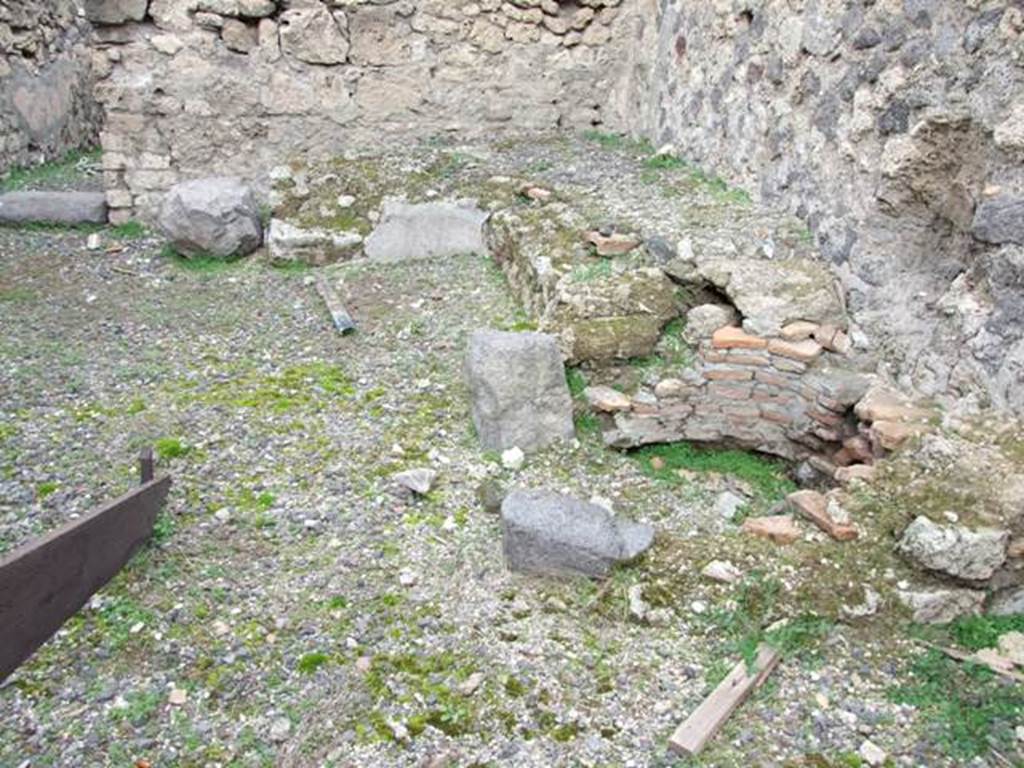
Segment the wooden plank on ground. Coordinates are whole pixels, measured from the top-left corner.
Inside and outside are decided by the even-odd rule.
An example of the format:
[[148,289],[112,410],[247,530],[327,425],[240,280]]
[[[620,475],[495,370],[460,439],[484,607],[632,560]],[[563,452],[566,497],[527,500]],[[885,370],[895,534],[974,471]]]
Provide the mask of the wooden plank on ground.
[[675,752],[690,756],[696,756],[719,730],[750,693],[762,684],[782,658],[779,652],[766,644],[760,644],[752,671],[748,670],[746,661],[739,662],[719,685],[677,729],[669,740],[669,746]]
[[356,331],[356,324],[337,294],[322,275],[318,275],[315,280],[316,289],[323,299],[328,309],[337,330],[344,334]]
[[149,481],[121,497],[44,536],[0,557],[0,682],[4,679],[40,646],[99,589],[115,575],[150,536],[159,510],[166,497],[171,481],[169,476]]

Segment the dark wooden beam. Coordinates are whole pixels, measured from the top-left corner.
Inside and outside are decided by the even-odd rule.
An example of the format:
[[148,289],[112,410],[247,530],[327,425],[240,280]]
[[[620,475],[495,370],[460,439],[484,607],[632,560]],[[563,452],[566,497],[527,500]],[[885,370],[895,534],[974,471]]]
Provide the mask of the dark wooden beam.
[[[0,557],[0,682],[4,679],[48,639],[129,561],[151,534],[156,518],[169,490],[171,477],[150,480],[136,489],[94,511]],[[148,468],[143,460],[141,471],[144,477]]]

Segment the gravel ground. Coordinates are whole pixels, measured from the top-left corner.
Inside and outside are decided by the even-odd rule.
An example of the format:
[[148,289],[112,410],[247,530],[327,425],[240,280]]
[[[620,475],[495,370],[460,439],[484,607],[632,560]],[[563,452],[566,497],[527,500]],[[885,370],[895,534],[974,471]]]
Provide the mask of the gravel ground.
[[[361,327],[352,337],[335,333],[305,272],[273,270],[256,258],[218,268],[191,269],[159,255],[159,240],[106,238],[104,251],[86,251],[84,233],[0,230],[0,399],[0,553],[130,487],[139,448],[156,444],[174,484],[154,542],[0,688],[0,766],[643,766],[856,765],[853,756],[867,737],[901,765],[964,765],[942,754],[917,710],[888,700],[899,668],[918,648],[888,622],[831,625],[820,644],[790,656],[696,762],[667,755],[666,738],[739,657],[730,649],[727,616],[742,601],[735,589],[696,578],[706,561],[726,554],[747,571],[763,570],[787,584],[852,577],[816,537],[784,551],[744,540],[711,510],[718,492],[744,486],[727,475],[698,475],[683,487],[655,483],[634,458],[604,449],[592,435],[532,457],[515,473],[476,446],[460,366],[466,335],[479,326],[512,327],[522,318],[499,273],[483,256],[388,266],[355,263],[327,268]],[[608,498],[620,513],[656,524],[662,535],[652,555],[601,585],[524,577],[503,568],[499,521],[477,503],[477,487],[485,479]],[[631,618],[626,595],[634,584],[668,584],[667,618],[653,626]],[[394,472],[423,465],[440,470],[438,486],[423,500],[402,497],[389,479]],[[591,164],[590,184],[624,173],[628,163],[582,146],[569,149]],[[516,162],[549,163],[544,146],[510,151]],[[804,610],[783,592],[769,612],[772,620]]]

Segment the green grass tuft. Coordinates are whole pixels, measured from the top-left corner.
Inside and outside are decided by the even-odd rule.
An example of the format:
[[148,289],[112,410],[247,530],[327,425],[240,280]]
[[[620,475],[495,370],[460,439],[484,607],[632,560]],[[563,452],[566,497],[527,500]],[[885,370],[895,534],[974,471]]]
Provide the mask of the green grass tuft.
[[182,457],[188,454],[193,449],[177,438],[166,437],[155,440],[155,449],[158,459],[162,461]]
[[575,399],[581,399],[584,391],[588,384],[584,374],[579,368],[566,368],[566,379],[571,396]]
[[987,668],[970,662],[961,663],[948,658],[939,649],[929,649],[925,654],[911,661],[904,671],[908,681],[891,689],[890,697],[895,703],[909,704],[917,708],[923,721],[930,724],[932,737],[948,756],[963,762],[986,755],[993,747],[1007,754],[1014,754],[1016,743],[1014,728],[1024,714],[1024,686],[1001,680]]
[[324,665],[329,661],[328,655],[323,652],[318,651],[305,654],[298,659],[297,667],[298,671],[304,674],[311,674]]
[[1020,614],[997,616],[990,615],[962,617],[948,627],[957,644],[971,650],[977,650],[996,647],[1000,636],[1012,631],[1024,632],[1024,615]]
[[72,151],[59,160],[30,167],[12,169],[0,179],[0,192],[16,191],[45,186],[68,184],[84,178],[91,168],[98,166],[102,152],[99,148]]
[[167,244],[161,250],[160,255],[181,268],[191,272],[208,275],[217,274],[229,270],[242,260],[239,259],[226,259],[208,254],[199,254],[187,257],[177,252],[171,245]]
[[144,238],[148,235],[148,231],[144,225],[136,221],[132,220],[110,227],[110,234],[114,237],[121,240],[136,240]]
[[[764,505],[770,505],[796,490],[796,486],[786,475],[784,463],[749,452],[731,449],[727,450],[697,447],[689,443],[681,442],[672,444],[644,447],[630,454],[640,463],[642,472],[659,481],[682,485],[684,481],[677,472],[683,470],[702,473],[711,472],[733,476],[749,484],[757,500]],[[664,465],[656,469],[651,463],[655,457],[660,458]]]
[[43,500],[53,493],[58,489],[59,485],[56,481],[46,481],[37,485],[36,490],[37,497],[39,500]]

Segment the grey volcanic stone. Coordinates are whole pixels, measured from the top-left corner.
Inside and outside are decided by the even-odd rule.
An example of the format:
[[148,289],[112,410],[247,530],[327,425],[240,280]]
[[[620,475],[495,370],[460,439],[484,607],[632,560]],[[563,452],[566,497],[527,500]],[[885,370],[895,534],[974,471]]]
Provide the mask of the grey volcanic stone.
[[525,451],[544,447],[558,440],[573,437],[572,403],[565,376],[564,367],[555,338],[546,334],[527,332],[521,333],[481,330],[473,333],[469,341],[465,368],[471,399],[473,420],[482,446],[487,449],[503,450],[516,446]]
[[651,546],[655,532],[651,526],[615,518],[606,508],[551,491],[516,489],[508,494],[502,504],[503,541],[505,557],[510,568],[519,571],[546,574],[579,574],[591,577],[606,577],[614,565],[633,560]]
[[84,7],[86,18],[93,23],[111,25],[142,21],[145,17],[148,5],[148,0],[85,0]]
[[1024,587],[1015,587],[998,592],[992,599],[992,600],[986,612],[992,615],[1012,615],[1024,613]]
[[380,222],[366,241],[365,252],[370,259],[389,262],[474,253],[485,253],[487,249],[484,239],[483,226],[488,214],[474,207],[468,207],[450,202],[436,202],[413,204],[389,199],[384,204]]
[[43,222],[64,224],[107,223],[107,205],[104,193],[83,192],[19,191],[0,195],[0,222],[13,223]]
[[1004,244],[1009,243],[1024,244],[1024,198],[1010,197],[1001,197],[985,201],[977,207],[972,224],[971,232],[976,239],[993,244]]
[[899,551],[924,568],[942,572],[961,579],[977,580],[990,578],[1005,561],[1009,535],[1007,531],[991,529],[973,530],[960,526],[940,526],[923,516],[918,516],[906,529],[898,545]]
[[939,588],[937,589],[905,590],[896,592],[901,603],[912,612],[912,618],[916,623],[939,624],[947,624],[962,616],[979,614],[985,598],[985,591],[951,588]]
[[263,236],[259,207],[251,188],[239,179],[227,177],[213,177],[186,182],[173,186],[165,196],[159,220],[159,226],[177,251],[185,256],[209,255],[224,258],[248,255],[261,245]]

